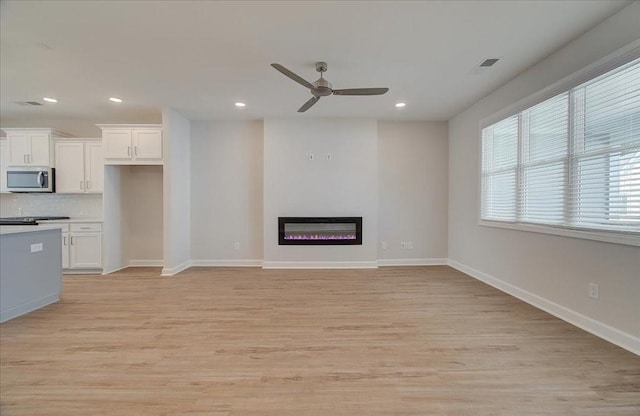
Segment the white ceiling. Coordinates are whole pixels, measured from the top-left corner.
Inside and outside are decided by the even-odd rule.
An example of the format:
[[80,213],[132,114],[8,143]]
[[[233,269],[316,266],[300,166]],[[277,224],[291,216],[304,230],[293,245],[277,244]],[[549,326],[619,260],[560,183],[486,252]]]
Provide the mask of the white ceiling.
[[[71,1],[1,1],[0,23],[0,116],[5,120],[33,118],[53,119],[128,120],[158,118],[162,107],[172,107],[191,120],[232,119],[253,119],[267,117],[370,117],[382,119],[446,120],[631,2],[625,1],[176,1]],[[278,62],[312,82],[318,77],[313,63],[320,60],[328,62],[326,77],[336,88],[389,87],[387,95],[368,97],[325,97],[304,115],[295,112],[310,96],[310,92],[270,67],[271,62]],[[41,101],[46,96],[56,97],[60,102],[39,107],[19,106],[15,101]],[[474,68],[487,57],[501,58],[492,69],[479,73]],[[112,104],[106,100],[113,95],[125,99],[123,104]],[[234,107],[235,100],[248,103],[242,111]],[[393,106],[399,100],[408,104],[402,111]]]

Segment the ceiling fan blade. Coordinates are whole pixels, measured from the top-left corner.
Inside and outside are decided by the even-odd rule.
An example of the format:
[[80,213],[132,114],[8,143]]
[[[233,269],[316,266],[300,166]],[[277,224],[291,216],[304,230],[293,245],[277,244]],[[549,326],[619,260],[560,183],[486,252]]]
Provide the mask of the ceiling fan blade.
[[309,89],[313,89],[314,87],[312,84],[288,69],[281,65],[276,63],[272,63],[271,66],[286,76],[304,86]]
[[298,112],[304,112],[308,110],[310,108],[317,102],[320,100],[320,97],[314,96],[302,105],[298,110]]
[[333,95],[381,95],[386,93],[390,88],[357,88],[355,89],[343,89],[333,90]]

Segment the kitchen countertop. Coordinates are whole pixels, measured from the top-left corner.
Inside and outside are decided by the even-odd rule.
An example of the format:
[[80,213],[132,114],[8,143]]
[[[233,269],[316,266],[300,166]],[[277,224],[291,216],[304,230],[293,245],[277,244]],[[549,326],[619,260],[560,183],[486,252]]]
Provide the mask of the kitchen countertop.
[[48,230],[61,229],[60,225],[52,224],[41,224],[36,226],[32,225],[14,225],[0,226],[0,235],[16,234],[21,233],[35,232]]
[[70,218],[72,219],[52,220],[42,220],[38,221],[38,225],[8,225],[0,226],[0,235],[21,233],[28,232],[39,231],[43,230],[61,228],[62,225],[72,223],[103,223],[103,218]]
[[94,223],[98,222],[102,223],[104,219],[100,218],[70,218],[72,219],[56,220],[43,220],[39,221],[39,225],[45,224],[49,224],[70,223]]

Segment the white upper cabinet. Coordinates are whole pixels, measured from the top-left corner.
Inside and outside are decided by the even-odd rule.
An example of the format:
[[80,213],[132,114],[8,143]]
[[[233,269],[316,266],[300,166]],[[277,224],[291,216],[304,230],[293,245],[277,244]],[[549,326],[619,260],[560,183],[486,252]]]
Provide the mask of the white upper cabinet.
[[161,129],[132,129],[134,148],[134,157],[138,160],[162,160],[162,133]]
[[4,193],[8,192],[6,185],[6,175],[7,167],[9,164],[9,160],[8,143],[6,139],[2,139],[0,142],[0,193]]
[[50,129],[30,129],[4,128],[7,137],[9,160],[9,166],[54,166],[53,138],[69,137],[69,135]]
[[100,139],[67,139],[65,140],[56,140],[55,147],[56,185],[56,193],[102,193],[103,189],[103,166],[102,145]]
[[86,192],[95,193],[103,193],[104,184],[104,166],[103,147],[101,141],[89,142],[85,143],[84,156],[85,168]]
[[163,163],[162,154],[162,125],[98,125],[102,130],[104,157],[104,164],[129,165],[160,165]]
[[132,156],[132,134],[130,129],[103,129],[102,135],[103,139],[103,145],[105,152],[105,159],[111,159],[130,160]]

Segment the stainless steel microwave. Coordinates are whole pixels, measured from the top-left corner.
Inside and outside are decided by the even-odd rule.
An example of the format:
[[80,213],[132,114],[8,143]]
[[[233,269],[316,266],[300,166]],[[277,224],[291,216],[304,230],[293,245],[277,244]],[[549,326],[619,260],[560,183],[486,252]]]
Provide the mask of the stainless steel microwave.
[[8,166],[6,173],[6,178],[7,190],[11,192],[35,192],[50,193],[55,192],[55,169],[50,167],[36,166]]

